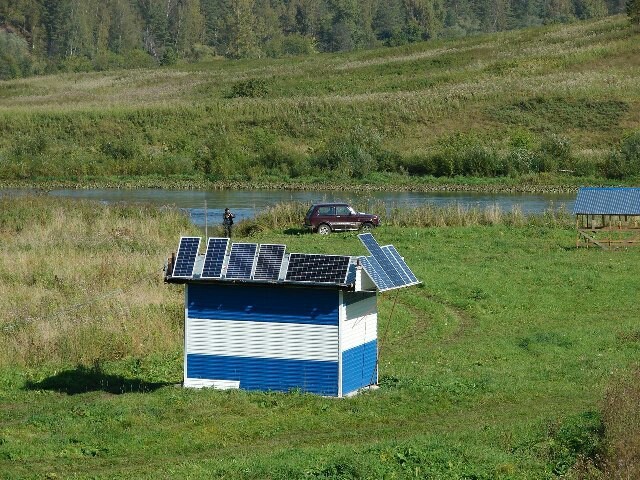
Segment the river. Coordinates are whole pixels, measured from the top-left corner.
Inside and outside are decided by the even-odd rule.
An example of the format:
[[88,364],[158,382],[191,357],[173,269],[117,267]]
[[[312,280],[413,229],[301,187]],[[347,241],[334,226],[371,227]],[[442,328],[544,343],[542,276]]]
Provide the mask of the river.
[[[397,207],[408,207],[426,204],[442,207],[453,204],[458,204],[466,208],[476,207],[481,208],[496,205],[503,211],[510,211],[514,206],[518,206],[526,213],[539,213],[545,210],[564,208],[571,212],[575,199],[575,194],[543,194],[448,192],[360,192],[269,190],[218,190],[212,191],[149,189],[61,189],[48,192],[51,196],[93,200],[108,203],[142,203],[160,206],[170,205],[184,210],[197,226],[205,226],[205,200],[207,207],[207,220],[209,224],[219,223],[224,207],[229,207],[236,215],[236,221],[253,217],[262,209],[280,202],[296,201],[310,204],[319,201],[347,201],[361,205],[369,205],[382,201],[388,208]],[[22,191],[5,191],[5,193],[18,193]]]

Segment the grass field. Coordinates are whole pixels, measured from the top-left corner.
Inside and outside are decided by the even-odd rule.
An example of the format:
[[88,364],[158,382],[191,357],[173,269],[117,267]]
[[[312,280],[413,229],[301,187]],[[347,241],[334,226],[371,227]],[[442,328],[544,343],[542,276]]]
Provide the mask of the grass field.
[[[640,251],[575,250],[575,231],[564,221],[549,217],[519,220],[469,221],[467,226],[384,226],[374,233],[381,242],[395,244],[424,285],[379,295],[380,389],[339,401],[314,395],[180,389],[183,303],[182,288],[161,283],[163,259],[176,247],[179,235],[200,233],[176,212],[75,202],[39,197],[0,200],[0,340],[5,347],[0,354],[0,471],[4,478],[457,478],[476,479],[605,478],[614,459],[633,460],[638,437],[637,390],[632,377],[640,350],[638,302]],[[327,238],[302,233],[284,222],[274,230],[253,229],[252,241],[286,243],[289,251],[364,254],[355,234],[335,234]]]
[[0,180],[39,182],[58,178],[82,183],[96,178],[115,183],[146,176],[159,183],[188,181],[308,182],[329,176],[341,181],[406,184],[423,175],[519,176],[525,173],[547,172],[544,182],[575,184],[573,177],[602,180],[602,167],[626,134],[640,129],[640,41],[624,16],[566,25],[558,25],[368,51],[316,55],[298,58],[208,62],[161,69],[54,75],[0,82]]

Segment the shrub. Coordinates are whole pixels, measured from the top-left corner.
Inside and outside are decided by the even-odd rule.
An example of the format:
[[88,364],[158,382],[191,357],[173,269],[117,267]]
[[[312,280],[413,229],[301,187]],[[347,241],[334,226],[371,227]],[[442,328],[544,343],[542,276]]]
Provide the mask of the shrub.
[[125,138],[103,142],[101,146],[101,152],[115,160],[128,160],[140,155],[141,149],[139,145],[131,138]]
[[340,177],[345,178],[361,178],[378,170],[378,158],[382,156],[381,144],[383,139],[377,130],[360,125],[356,125],[347,135],[335,138],[329,140],[326,145],[312,161],[314,168],[318,170],[332,171]]
[[621,179],[640,174],[640,131],[630,133],[624,137],[618,149],[610,154],[604,164],[603,173],[607,178],[616,179]]
[[228,98],[239,98],[246,97],[251,98],[266,97],[269,93],[269,88],[267,82],[263,79],[249,79],[249,80],[238,82],[232,85],[231,90],[228,95]]

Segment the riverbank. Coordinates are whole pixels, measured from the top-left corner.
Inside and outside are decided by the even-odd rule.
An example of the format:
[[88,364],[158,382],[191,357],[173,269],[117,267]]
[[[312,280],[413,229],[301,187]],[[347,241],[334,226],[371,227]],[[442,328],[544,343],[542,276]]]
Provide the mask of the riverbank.
[[541,194],[574,193],[581,186],[633,186],[638,184],[633,180],[618,182],[595,177],[585,177],[581,178],[544,175],[534,175],[518,178],[507,178],[458,177],[450,178],[422,177],[408,179],[393,175],[378,175],[374,178],[357,182],[334,182],[329,180],[311,179],[306,181],[258,180],[234,180],[216,181],[203,178],[161,177],[157,176],[139,177],[110,177],[106,178],[27,180],[0,180],[0,190],[32,190],[36,192],[63,189],[157,189],[214,191],[221,190],[278,190],[356,192],[467,192],[490,193],[526,193]]

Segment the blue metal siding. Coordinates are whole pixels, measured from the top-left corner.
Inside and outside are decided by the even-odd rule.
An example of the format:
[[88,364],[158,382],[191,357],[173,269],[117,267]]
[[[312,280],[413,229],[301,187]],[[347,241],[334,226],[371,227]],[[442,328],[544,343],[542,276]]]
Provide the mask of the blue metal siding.
[[377,383],[377,340],[347,350],[342,353],[342,394],[345,395],[366,386]]
[[338,325],[339,313],[338,289],[305,288],[261,287],[249,285],[191,284],[188,289],[187,314],[189,318],[271,322],[315,324],[320,325]]
[[248,390],[268,390],[284,392],[298,388],[305,392],[325,395],[338,396],[338,362],[255,358],[192,354],[187,354],[187,378],[194,378],[235,380],[240,382],[240,388]]

